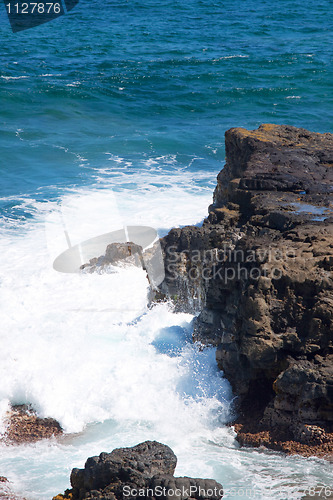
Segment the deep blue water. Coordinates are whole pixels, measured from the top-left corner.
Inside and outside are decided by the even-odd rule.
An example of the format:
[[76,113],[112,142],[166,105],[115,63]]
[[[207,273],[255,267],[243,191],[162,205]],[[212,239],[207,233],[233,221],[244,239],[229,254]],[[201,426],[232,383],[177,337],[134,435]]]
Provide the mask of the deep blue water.
[[65,187],[92,183],[96,169],[103,167],[108,153],[129,161],[128,172],[139,169],[141,160],[175,154],[176,161],[172,167],[211,171],[214,178],[224,158],[224,131],[233,126],[256,127],[263,122],[286,123],[321,132],[332,131],[332,3],[328,0],[320,1],[280,0],[278,4],[263,0],[230,1],[168,0],[160,4],[152,0],[128,1],[82,0],[72,12],[47,24],[15,34],[11,32],[4,6],[0,9],[1,43],[1,161],[1,207],[5,215],[12,218],[29,216],[29,208],[20,213],[18,198],[24,194],[40,201],[57,197]]

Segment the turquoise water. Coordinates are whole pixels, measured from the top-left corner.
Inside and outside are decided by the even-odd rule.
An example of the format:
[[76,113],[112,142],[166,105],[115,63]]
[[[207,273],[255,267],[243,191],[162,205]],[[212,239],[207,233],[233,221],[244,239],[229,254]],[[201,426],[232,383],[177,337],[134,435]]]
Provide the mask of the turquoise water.
[[224,130],[236,125],[253,129],[263,122],[285,123],[320,132],[332,131],[332,2],[281,0],[276,6],[267,1],[167,1],[160,4],[150,1],[81,1],[71,13],[45,25],[15,34],[11,32],[4,7],[0,9],[1,42],[0,91],[1,100],[0,171],[1,256],[0,283],[1,306],[0,413],[4,416],[9,403],[32,403],[40,415],[55,417],[67,432],[64,440],[10,448],[0,447],[0,470],[28,500],[47,499],[69,486],[70,468],[83,465],[86,457],[120,446],[131,446],[145,439],[157,439],[172,446],[179,459],[177,474],[216,478],[229,490],[225,498],[247,498],[242,488],[248,488],[254,498],[283,500],[303,498],[310,487],[333,484],[332,466],[320,460],[287,457],[274,453],[239,449],[232,430],[224,425],[231,418],[233,397],[229,384],[217,370],[213,350],[201,352],[189,343],[192,315],[175,314],[167,304],[147,309],[147,282],[140,270],[128,270],[118,274],[99,276],[67,276],[52,270],[53,259],[65,249],[60,238],[64,223],[74,244],[107,232],[118,224],[150,225],[162,235],[172,227],[202,222],[211,201],[217,175],[224,162]]

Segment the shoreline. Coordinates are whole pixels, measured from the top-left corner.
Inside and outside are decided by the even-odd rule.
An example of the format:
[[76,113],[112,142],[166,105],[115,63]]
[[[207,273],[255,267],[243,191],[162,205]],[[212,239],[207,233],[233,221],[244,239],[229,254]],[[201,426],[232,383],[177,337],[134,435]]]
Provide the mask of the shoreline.
[[[333,299],[332,294],[333,244],[333,195],[332,191],[333,157],[333,135],[313,133],[293,127],[266,124],[253,131],[233,128],[226,133],[227,164],[219,175],[213,203],[209,208],[209,215],[201,227],[189,226],[171,230],[161,241],[165,261],[166,278],[160,287],[160,295],[173,300],[176,311],[199,313],[194,322],[193,341],[217,348],[216,360],[238,399],[238,418],[231,423],[237,435],[236,439],[241,446],[255,448],[262,447],[287,454],[321,458],[333,463]],[[51,418],[40,418],[29,405],[12,406],[6,433],[1,441],[7,445],[21,445],[64,435],[59,423]],[[259,271],[259,277],[254,276],[253,270]],[[177,277],[172,276],[170,264]],[[240,265],[243,272],[237,274]],[[197,272],[191,276],[192,268]]]
[[331,456],[333,443],[333,239],[333,134],[319,134],[291,126],[263,124],[256,130],[233,128],[226,132],[226,164],[218,175],[213,201],[202,227],[190,226],[172,230],[162,240],[165,261],[166,277],[161,286],[162,292],[174,299],[176,310],[199,313],[194,322],[193,340],[215,347],[217,363],[229,382],[238,401],[236,427],[239,443],[258,447],[264,444],[273,449],[291,454]]
[[254,448],[261,448],[274,451],[281,452],[288,456],[297,455],[309,458],[320,458],[333,464],[333,433],[327,433],[321,429],[317,430],[321,433],[317,436],[311,433],[311,427],[308,429],[307,442],[302,442],[295,440],[292,432],[287,429],[271,428],[267,425],[261,424],[264,410],[262,407],[255,407],[252,400],[242,404],[242,412],[236,419],[227,425],[233,428],[236,434],[236,440],[241,447]]
[[[263,423],[258,426],[258,422],[262,422],[264,409],[261,405],[256,405],[251,401],[243,402],[241,411],[235,419],[225,424],[226,427],[232,427],[236,434],[235,440],[242,446],[256,448],[262,447],[271,450],[284,453],[288,455],[299,455],[308,458],[321,458],[333,463],[333,432],[324,432],[321,428],[317,437],[309,432],[306,442],[301,443],[293,438],[292,432],[285,429],[273,429]],[[30,405],[14,405],[8,417],[8,429],[0,441],[7,446],[16,446],[34,443],[46,439],[63,440],[67,435],[62,430],[60,425],[54,418],[39,418]],[[0,475],[0,483],[9,483],[8,479]]]

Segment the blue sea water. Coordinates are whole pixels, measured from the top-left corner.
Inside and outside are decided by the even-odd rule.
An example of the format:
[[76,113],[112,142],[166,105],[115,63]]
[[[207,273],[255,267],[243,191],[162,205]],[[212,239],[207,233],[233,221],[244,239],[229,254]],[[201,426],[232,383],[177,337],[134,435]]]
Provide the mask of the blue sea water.
[[[332,111],[332,26],[333,8],[331,0],[280,0],[277,5],[265,0],[167,0],[160,4],[151,0],[81,0],[78,6],[65,16],[44,25],[13,35],[3,5],[0,11],[1,43],[0,88],[0,175],[1,252],[3,265],[0,272],[1,322],[0,409],[4,415],[9,403],[32,403],[40,415],[58,418],[68,435],[63,441],[11,448],[1,447],[0,474],[10,477],[15,488],[30,500],[50,498],[67,487],[70,468],[83,465],[86,457],[117,446],[132,446],[141,440],[156,438],[173,446],[179,458],[178,474],[216,477],[230,490],[225,498],[246,498],[243,488],[257,488],[257,498],[302,498],[309,486],[333,485],[333,473],[328,464],[318,459],[286,458],[274,453],[238,449],[232,430],[223,426],[230,416],[232,397],[230,387],[217,370],[213,351],[200,352],[189,343],[192,316],[175,314],[164,304],[150,311],[146,307],[146,280],[137,270],[121,275],[80,280],[56,275],[50,263],[58,250],[58,239],[48,223],[60,206],[76,241],[106,232],[116,217],[128,223],[152,225],[161,235],[174,226],[199,223],[206,215],[217,177],[224,160],[224,131],[231,127],[241,126],[252,129],[264,122],[295,125],[319,132],[333,132]],[[87,313],[90,303],[100,309],[98,313]],[[112,302],[113,312],[100,313]]]
[[[156,2],[151,0],[119,1],[81,0],[79,5],[69,14],[42,26],[15,34],[11,32],[4,8],[1,9],[1,192],[4,197],[37,192],[38,199],[47,199],[58,194],[63,186],[90,184],[96,168],[105,165],[105,152],[132,160],[134,170],[142,159],[174,154],[180,167],[217,172],[224,157],[224,131],[233,126],[256,127],[263,122],[286,123],[320,132],[332,131],[332,3],[328,0],[320,1],[281,0],[276,6],[265,0],[202,1],[198,0]],[[12,215],[11,208],[3,203],[2,207]],[[189,165],[193,157],[201,157],[193,164]]]

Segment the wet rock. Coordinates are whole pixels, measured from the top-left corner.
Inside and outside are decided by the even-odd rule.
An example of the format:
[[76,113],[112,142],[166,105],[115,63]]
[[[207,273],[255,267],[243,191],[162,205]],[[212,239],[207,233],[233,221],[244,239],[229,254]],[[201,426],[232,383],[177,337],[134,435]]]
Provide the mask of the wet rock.
[[175,454],[169,447],[155,441],[147,441],[131,448],[116,449],[109,453],[102,453],[97,457],[92,457],[87,460],[84,469],[73,469],[70,477],[72,489],[66,491],[64,495],[58,495],[52,500],[63,500],[70,499],[74,500],[89,499],[119,500],[125,498],[154,498],[158,497],[166,500],[170,500],[177,497],[182,499],[193,498],[200,500],[219,500],[223,495],[222,486],[214,480],[196,479],[187,477],[177,478],[173,476],[177,461]]
[[[327,435],[332,432],[333,391],[332,387],[333,317],[333,135],[312,133],[304,129],[266,124],[253,131],[237,128],[226,131],[226,165],[218,176],[213,202],[209,209],[209,214],[202,227],[186,227],[172,231],[161,241],[165,255],[166,278],[161,288],[172,297],[176,297],[177,309],[200,313],[195,321],[194,340],[217,346],[217,361],[238,396],[238,411],[241,417],[256,401],[256,431],[271,431],[284,433],[292,421],[294,423],[287,437],[295,441],[303,439],[304,426],[319,426]],[[314,446],[318,437],[312,437]]]
[[7,424],[6,431],[1,440],[8,444],[19,444],[35,442],[39,440],[53,437],[62,434],[62,429],[59,423],[55,420],[51,418],[39,418],[30,405],[14,405],[8,413],[7,418]]
[[90,273],[99,272],[110,266],[115,266],[126,267],[130,265],[133,266],[144,268],[144,264],[142,254],[142,247],[132,242],[125,243],[113,243],[108,245],[104,255],[89,260],[89,263],[83,264],[80,269]]
[[0,499],[3,500],[26,500],[22,497],[20,497],[10,488],[10,483],[6,477],[2,476],[0,476]]
[[158,285],[163,281],[164,277],[163,257],[161,251],[159,241],[156,241],[153,245],[143,250],[142,246],[132,242],[120,243],[112,243],[107,246],[104,255],[90,259],[90,261],[80,266],[80,270],[85,273],[96,273],[101,274],[118,272],[120,268],[137,267],[145,271],[150,287],[148,300],[149,304],[155,301],[165,300],[165,295],[158,289]]

